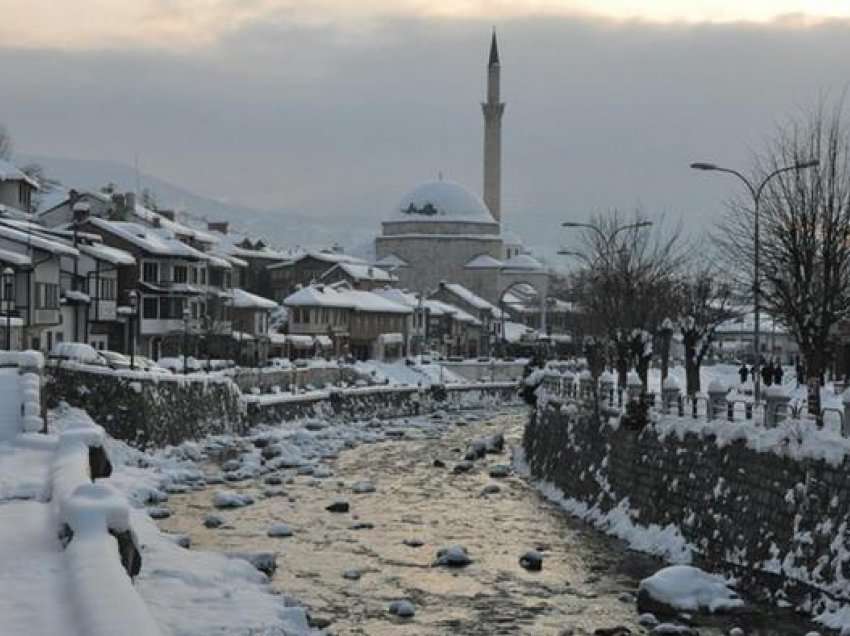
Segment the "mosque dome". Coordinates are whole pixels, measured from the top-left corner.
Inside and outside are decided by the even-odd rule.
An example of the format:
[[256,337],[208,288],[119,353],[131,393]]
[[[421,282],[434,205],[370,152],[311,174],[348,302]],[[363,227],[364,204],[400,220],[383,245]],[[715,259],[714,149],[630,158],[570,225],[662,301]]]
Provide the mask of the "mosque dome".
[[392,221],[476,222],[481,223],[495,223],[494,219],[481,198],[471,192],[460,184],[449,181],[435,181],[422,184],[405,195],[396,207],[390,219]]

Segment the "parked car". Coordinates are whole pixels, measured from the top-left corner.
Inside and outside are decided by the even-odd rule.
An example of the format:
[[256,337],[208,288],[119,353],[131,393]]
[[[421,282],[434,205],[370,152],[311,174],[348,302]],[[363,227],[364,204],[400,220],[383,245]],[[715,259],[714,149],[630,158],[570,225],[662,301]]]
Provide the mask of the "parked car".
[[117,352],[106,350],[102,350],[97,353],[105,359],[107,366],[113,369],[130,369],[130,359],[123,354]]
[[144,356],[135,355],[134,367],[140,370],[154,373],[171,374],[171,371],[159,365],[151,359]]
[[107,361],[98,351],[88,344],[72,342],[61,342],[55,344],[48,356],[49,359],[60,361],[71,361],[83,364],[87,364],[99,366],[107,366]]

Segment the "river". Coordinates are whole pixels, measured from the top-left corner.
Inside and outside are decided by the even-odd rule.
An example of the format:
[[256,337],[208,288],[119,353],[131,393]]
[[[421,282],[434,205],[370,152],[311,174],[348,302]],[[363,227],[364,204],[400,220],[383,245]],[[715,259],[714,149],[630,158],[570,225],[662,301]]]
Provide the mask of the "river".
[[[487,474],[494,464],[510,464],[510,446],[518,445],[527,413],[524,409],[512,408],[480,416],[470,414],[434,435],[395,432],[394,440],[360,445],[325,459],[314,475],[299,474],[295,469],[278,472],[282,485],[267,486],[266,476],[232,486],[256,498],[255,504],[235,510],[216,511],[211,504],[215,485],[204,491],[172,495],[169,504],[173,516],[160,522],[162,529],[191,536],[193,549],[279,553],[273,586],[304,603],[321,623],[329,623],[328,633],[343,635],[470,635],[525,634],[539,636],[594,633],[596,629],[623,626],[634,634],[647,633],[639,624],[634,598],[639,580],[663,566],[654,559],[629,551],[623,544],[574,519],[540,497],[525,480],[514,474],[496,480]],[[762,607],[746,618],[748,634],[803,635],[811,627],[790,613]],[[453,470],[471,439],[503,432],[508,444],[504,452],[477,460],[470,472],[456,474]],[[466,547],[473,563],[462,570],[431,566],[438,548],[456,544]],[[519,556],[533,548],[544,554],[543,571],[529,572],[518,565]],[[387,612],[390,602],[408,598],[417,608],[413,619],[398,619]],[[700,635],[723,635],[738,619],[727,617],[699,626]],[[286,523],[294,533],[288,538],[271,538],[266,533],[273,523]],[[212,511],[226,522],[217,529],[204,528],[203,519]],[[350,503],[349,513],[330,513],[324,508],[338,499]],[[375,492],[355,494],[351,485],[365,481],[373,483]],[[344,572],[356,569],[360,579],[344,578]]]

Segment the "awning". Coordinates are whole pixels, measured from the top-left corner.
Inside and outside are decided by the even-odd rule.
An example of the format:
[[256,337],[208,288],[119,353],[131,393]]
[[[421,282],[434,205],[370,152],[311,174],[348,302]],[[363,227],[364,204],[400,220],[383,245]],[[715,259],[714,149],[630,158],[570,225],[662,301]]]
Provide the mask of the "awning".
[[323,348],[329,348],[333,347],[333,343],[330,337],[323,335],[319,335],[315,337],[315,341],[317,345]]
[[401,333],[387,333],[379,335],[379,338],[383,344],[403,344],[404,338]]
[[312,336],[304,335],[287,335],[286,340],[292,347],[299,349],[312,349],[314,346],[314,340]]

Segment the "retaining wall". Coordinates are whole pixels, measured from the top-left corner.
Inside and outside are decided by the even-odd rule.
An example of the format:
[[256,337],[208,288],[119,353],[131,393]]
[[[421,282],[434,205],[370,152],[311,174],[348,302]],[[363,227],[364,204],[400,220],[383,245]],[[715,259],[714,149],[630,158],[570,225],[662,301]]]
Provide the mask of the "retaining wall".
[[809,611],[818,611],[831,601],[850,602],[850,486],[847,441],[824,432],[802,428],[803,422],[788,422],[776,429],[756,429],[752,424],[698,423],[685,419],[661,419],[639,432],[596,421],[575,406],[544,398],[526,429],[523,443],[531,476],[554,484],[568,499],[568,507],[604,529],[622,535],[624,518],[639,528],[650,528],[661,540],[644,544],[657,553],[673,548],[665,557],[682,557],[688,543],[695,559],[709,569],[741,575],[749,591],[761,595],[783,594]]
[[59,365],[48,366],[46,370],[46,390],[48,406],[55,407],[60,400],[83,409],[113,437],[130,443],[139,448],[177,444],[188,439],[199,439],[207,435],[225,433],[241,433],[247,430],[240,390],[230,379],[213,376],[183,376],[103,369],[66,362]]

